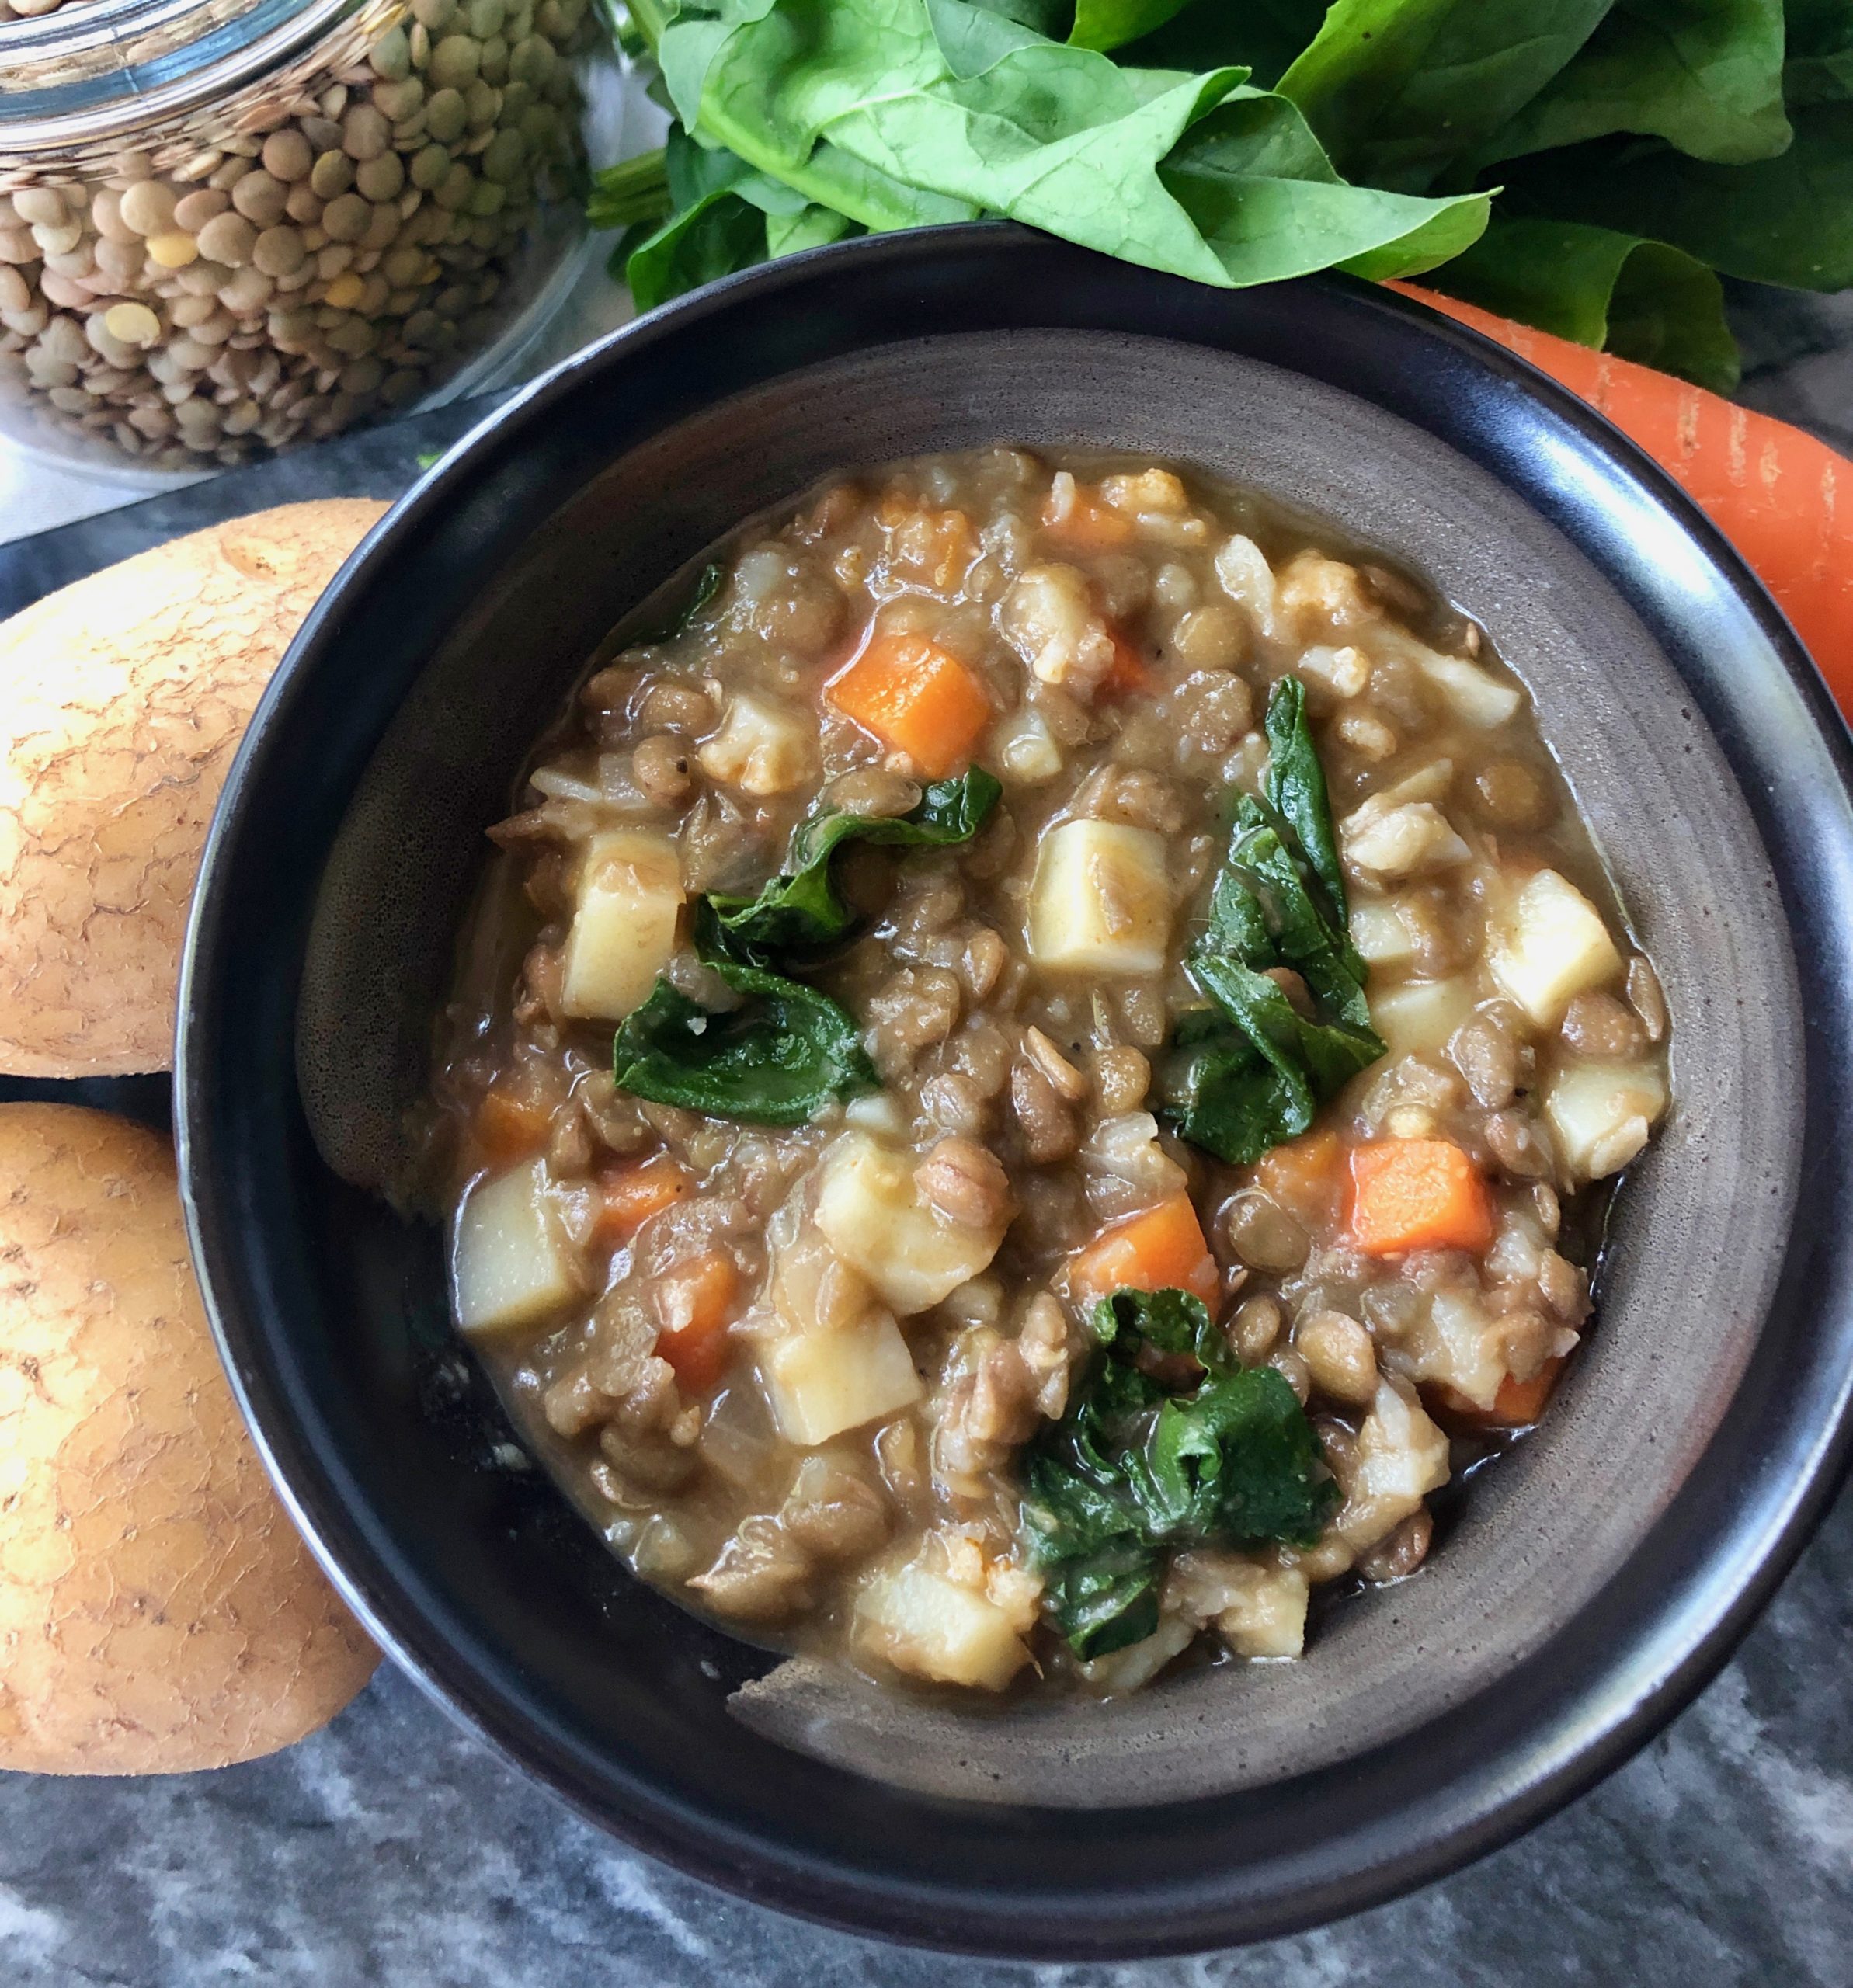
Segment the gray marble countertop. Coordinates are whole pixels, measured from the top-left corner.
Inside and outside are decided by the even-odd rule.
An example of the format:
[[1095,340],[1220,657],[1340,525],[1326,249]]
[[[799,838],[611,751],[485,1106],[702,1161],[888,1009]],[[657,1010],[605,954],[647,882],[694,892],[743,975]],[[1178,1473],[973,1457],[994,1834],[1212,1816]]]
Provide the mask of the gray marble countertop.
[[[1853,1493],[1844,1494],[1734,1661],[1668,1731],[1592,1792],[1516,1844],[1399,1903],[1304,1935],[1193,1961],[1037,1969],[957,1960],[885,1947],[787,1920],[669,1872],[589,1827],[454,1726],[389,1666],[325,1731],[273,1759],[194,1777],[80,1780],[0,1774],[0,1977],[12,1988],[211,1988],[254,1983],[280,1988],[701,1988],[725,1980],[769,1988],[1529,1988],[1545,1983],[1632,1988],[1847,1988],[1853,1968]],[[1733,300],[1750,363],[1743,398],[1853,451],[1853,295],[1823,300],[1756,292]]]

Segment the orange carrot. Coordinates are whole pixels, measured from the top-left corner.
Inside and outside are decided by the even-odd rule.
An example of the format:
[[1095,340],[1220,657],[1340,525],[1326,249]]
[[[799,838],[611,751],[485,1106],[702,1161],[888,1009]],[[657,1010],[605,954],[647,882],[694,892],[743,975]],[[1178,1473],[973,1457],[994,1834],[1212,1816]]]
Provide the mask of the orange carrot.
[[1133,539],[1135,529],[1132,521],[1118,512],[1099,502],[1091,493],[1076,488],[1065,507],[1052,488],[1041,514],[1041,522],[1045,530],[1066,550],[1083,554],[1114,550],[1125,546]]
[[476,1144],[489,1165],[502,1166],[528,1156],[546,1144],[551,1128],[551,1113],[542,1105],[501,1090],[491,1090],[484,1095],[477,1109],[472,1128]]
[[1255,1184],[1290,1213],[1315,1226],[1323,1226],[1333,1214],[1340,1181],[1343,1149],[1336,1131],[1312,1131],[1271,1149],[1255,1166]]
[[1704,510],[1758,575],[1795,627],[1844,711],[1853,717],[1853,464],[1813,436],[1656,370],[1511,321],[1452,298],[1401,284],[1392,286],[1493,339],[1581,396],[1653,457]]
[[1090,1305],[1119,1290],[1182,1289],[1210,1302],[1219,1293],[1219,1277],[1193,1204],[1186,1194],[1180,1193],[1109,1228],[1073,1258],[1069,1270],[1069,1291],[1077,1305]]
[[929,778],[942,778],[965,764],[993,714],[982,683],[956,658],[922,634],[878,634],[828,687],[826,694],[837,709],[889,746],[905,752]]
[[598,1201],[593,1228],[594,1239],[610,1246],[628,1240],[651,1217],[694,1191],[694,1180],[676,1160],[660,1153],[644,1162],[616,1162],[600,1169],[596,1179]]
[[711,1251],[666,1271],[654,1285],[652,1295],[660,1326],[655,1350],[673,1369],[679,1383],[694,1393],[709,1392],[725,1369],[729,1349],[727,1329],[738,1303],[739,1273],[730,1256]]
[[1457,1249],[1477,1253],[1490,1246],[1493,1234],[1493,1211],[1485,1180],[1465,1152],[1444,1139],[1392,1139],[1353,1148],[1350,1156],[1351,1190],[1348,1224],[1354,1245],[1369,1255],[1390,1256],[1419,1249]]

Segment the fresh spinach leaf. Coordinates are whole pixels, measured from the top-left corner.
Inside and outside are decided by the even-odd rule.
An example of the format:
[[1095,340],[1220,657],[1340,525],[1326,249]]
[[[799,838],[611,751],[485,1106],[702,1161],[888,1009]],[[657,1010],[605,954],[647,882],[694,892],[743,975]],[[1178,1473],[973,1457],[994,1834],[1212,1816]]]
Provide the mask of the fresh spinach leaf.
[[1430,278],[1434,287],[1486,308],[1590,346],[1659,367],[1723,394],[1734,391],[1740,372],[1738,349],[1725,316],[1722,284],[1712,270],[1680,249],[1584,223],[1496,217],[1485,237]]
[[827,1103],[880,1089],[879,1079],[862,1047],[853,1020],[839,1005],[818,991],[761,967],[715,955],[706,963],[742,999],[737,1008],[711,1011],[661,979],[647,1000],[620,1025],[614,1040],[614,1065],[617,1085],[640,1097],[712,1116],[755,1124],[788,1125],[805,1123]]
[[650,310],[680,294],[768,260],[767,217],[763,211],[737,191],[713,191],[680,212],[629,249],[623,262],[623,276],[639,312]]
[[[1062,1419],[1030,1444],[1024,1459],[1023,1529],[1029,1555],[1045,1577],[1045,1607],[1079,1657],[1092,1659],[1143,1639],[1158,1627],[1159,1592],[1171,1553],[1191,1545],[1312,1545],[1340,1499],[1310,1425],[1290,1385],[1273,1368],[1241,1369],[1200,1299],[1177,1291],[1121,1291],[1099,1304],[1090,1322],[1100,1347]],[[1170,1388],[1138,1363],[1142,1350],[1194,1358],[1203,1376],[1183,1389]]]
[[1484,194],[1429,202],[1342,184],[1291,105],[1250,92],[1262,104],[1220,120],[1181,152],[1179,141],[1240,89],[1241,67],[1219,64],[1198,75],[1118,66],[1101,53],[1048,40],[1008,13],[957,0],[708,0],[680,10],[662,36],[661,57],[683,120],[761,172],[871,228],[906,226],[993,213],[1020,219],[1106,252],[1222,287],[1275,280],[1354,258],[1375,258],[1371,273],[1412,273],[1473,238],[1485,218]]
[[1784,89],[1786,102],[1793,109],[1821,103],[1853,102],[1853,0],[1788,0],[1785,12],[1786,39]]
[[1426,193],[1457,162],[1471,157],[1570,62],[1608,11],[1612,0],[1333,0],[1316,36],[1282,75],[1278,88],[1300,106],[1337,170],[1349,179],[1410,193]]
[[1658,141],[1604,139],[1514,162],[1507,172],[1509,197],[1514,212],[1589,223],[1673,245],[1726,275],[1827,292],[1853,286],[1853,101],[1827,101],[1791,108],[1793,142],[1778,157],[1731,166],[1691,158]]
[[1232,284],[1284,280],[1333,265],[1376,279],[1417,274],[1469,244],[1486,224],[1490,196],[1473,193],[1441,202],[1344,183],[1333,168],[1297,107],[1284,96],[1243,89],[1203,117],[1169,154],[1159,171],[1161,182],[1187,213]]
[[1190,0],[1190,4],[1138,41],[1119,50],[1118,59],[1142,67],[1197,71],[1225,64],[1246,65],[1251,70],[1250,83],[1258,88],[1273,90],[1291,63],[1316,39],[1326,12],[1326,0],[1245,0],[1240,6],[1232,6],[1228,0]]
[[751,897],[710,893],[708,900],[720,926],[731,940],[755,953],[815,948],[833,944],[847,933],[854,916],[836,888],[833,873],[835,853],[850,842],[907,848],[946,846],[968,842],[988,818],[1003,791],[996,778],[975,766],[960,776],[931,784],[913,811],[898,817],[871,817],[839,811],[813,816],[795,830],[787,854],[787,868]]
[[[855,225],[831,209],[819,207],[777,179],[756,171],[724,147],[703,145],[673,127],[663,150],[661,178],[672,212],[662,224],[634,242],[629,235],[620,246],[623,274],[640,312],[703,284],[782,254],[851,233]],[[597,224],[601,210],[595,207],[592,217]]]
[[1187,4],[1187,0],[1075,0],[1073,23],[1066,39],[1074,46],[1104,52],[1136,40],[1161,27]]
[[1490,141],[1479,155],[1481,165],[1622,132],[1657,136],[1698,158],[1738,163],[1775,156],[1789,144],[1792,134],[1783,106],[1785,29],[1782,0],[1615,0],[1615,5],[1575,57]]
[[[1183,1138],[1232,1164],[1246,1164],[1310,1128],[1321,1105],[1385,1051],[1371,1023],[1363,961],[1348,935],[1345,891],[1324,775],[1305,718],[1302,685],[1289,677],[1274,686],[1265,718],[1271,754],[1263,801],[1242,797],[1225,863],[1213,887],[1205,931],[1184,962],[1187,975],[1212,1006],[1181,1022],[1173,1037],[1161,1085],[1165,1112]],[[1302,1015],[1271,972],[1289,968],[1303,981],[1316,1012]]]

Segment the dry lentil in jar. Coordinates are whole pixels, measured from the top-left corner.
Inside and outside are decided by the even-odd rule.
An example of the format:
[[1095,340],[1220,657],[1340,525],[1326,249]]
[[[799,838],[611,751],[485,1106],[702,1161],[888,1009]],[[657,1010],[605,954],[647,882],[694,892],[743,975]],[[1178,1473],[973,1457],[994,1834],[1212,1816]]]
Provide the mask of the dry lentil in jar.
[[[495,342],[579,233],[572,188],[583,172],[575,60],[596,37],[588,0],[413,0],[409,9],[374,0],[276,73],[198,109],[85,145],[15,144],[0,96],[0,400],[26,433],[169,471],[237,463],[413,404]],[[26,48],[30,23],[9,28],[0,4],[0,58]],[[20,14],[53,10],[14,0]]]
[[1194,1647],[1250,1660],[1298,1656],[1313,1588],[1406,1580],[1431,1548],[1431,1498],[1469,1463],[1538,1419],[1587,1324],[1594,1215],[1667,1107],[1666,1013],[1516,680],[1472,624],[1416,582],[1249,496],[1162,465],[993,449],[843,478],[718,551],[673,632],[616,647],[540,751],[480,898],[439,1045],[428,1149],[452,1218],[457,1314],[530,1440],[637,1573],[746,1635],[918,1684],[1114,1694],[1143,1684]]

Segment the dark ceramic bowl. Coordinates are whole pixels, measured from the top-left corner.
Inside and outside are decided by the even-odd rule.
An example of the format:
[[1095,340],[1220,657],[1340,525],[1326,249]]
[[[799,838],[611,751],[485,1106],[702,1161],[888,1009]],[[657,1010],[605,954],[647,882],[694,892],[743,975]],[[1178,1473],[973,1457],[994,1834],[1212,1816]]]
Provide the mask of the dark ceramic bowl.
[[[1853,1123],[1853,839],[1844,740],[1816,677],[1771,605],[1702,517],[1601,419],[1500,350],[1397,296],[1334,280],[1219,294],[997,226],[867,240],[753,272],[649,318],[556,370],[477,430],[376,529],[310,617],[257,716],[227,788],[203,869],[183,989],[178,1097],[186,1194],[207,1301],[256,1438],[315,1548],[374,1634],[438,1698],[595,1819],[669,1861],[761,1899],[860,1931],[987,1952],[1085,1956],[1206,1948],[1292,1928],[1383,1899],[1511,1837],[1636,1748],[1711,1675],[1789,1563],[1838,1474],[1853,1360],[1853,1229],[1844,1129]],[[1005,438],[1182,457],[1333,520],[1420,571],[1481,621],[1522,675],[1664,983],[1675,1020],[1675,1112],[1622,1196],[1600,1283],[1601,1319],[1545,1428],[1481,1482],[1422,1577],[1341,1609],[1300,1665],[1201,1671],[1119,1705],[963,1714],[789,1666],[718,1633],[631,1580],[543,1477],[520,1468],[496,1406],[448,1333],[439,1237],[378,1199],[481,850],[527,752],[610,624],[735,521],[840,465]]]

